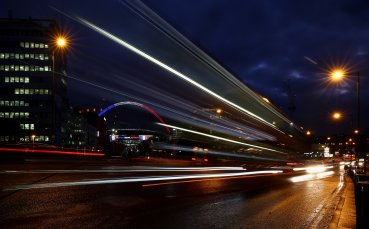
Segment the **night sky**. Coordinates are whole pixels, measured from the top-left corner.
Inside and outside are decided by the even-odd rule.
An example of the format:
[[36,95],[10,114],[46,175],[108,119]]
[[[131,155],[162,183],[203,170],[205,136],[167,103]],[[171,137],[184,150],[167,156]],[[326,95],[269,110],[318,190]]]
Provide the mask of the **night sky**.
[[[361,124],[364,131],[369,133],[369,123],[367,119],[369,93],[368,66],[369,50],[369,2],[348,0],[303,1],[287,0],[274,1],[246,0],[232,1],[222,0],[173,0],[169,1],[145,0],[144,3],[186,37],[227,69],[248,86],[267,98],[293,120],[317,135],[347,132],[351,126],[350,114],[356,117],[356,75],[359,71],[361,78]],[[128,39],[136,39],[132,31],[140,31],[141,26],[130,20],[125,4],[120,1],[51,1],[3,0],[0,15],[4,18],[8,17],[8,10],[12,10],[13,18],[49,18],[58,20],[68,34],[73,44],[69,54],[68,72],[71,76],[98,82],[104,74],[111,79],[115,77],[112,72],[135,72],[135,59],[130,53],[65,15],[79,16],[92,21],[109,31]],[[82,92],[83,84],[70,80],[71,104],[78,106],[93,106],[87,98],[90,93]],[[331,84],[327,78],[328,69],[338,65],[342,66],[348,70],[350,75],[345,82],[338,84]],[[333,122],[329,116],[335,109],[347,113],[345,120]],[[288,108],[290,103],[289,88],[297,110],[291,112]],[[108,95],[94,95],[101,100],[95,106],[104,106],[103,101]],[[127,25],[131,25],[133,29],[126,33]],[[115,69],[108,74],[105,69]],[[63,13],[57,12],[54,7]]]

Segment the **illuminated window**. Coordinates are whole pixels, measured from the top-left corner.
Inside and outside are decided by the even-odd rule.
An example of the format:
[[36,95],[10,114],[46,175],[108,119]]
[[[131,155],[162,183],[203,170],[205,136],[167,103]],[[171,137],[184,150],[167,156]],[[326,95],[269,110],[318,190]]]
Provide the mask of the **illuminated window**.
[[24,42],[20,42],[20,47],[24,47]]
[[24,124],[20,124],[20,129],[24,130]]
[[19,94],[19,88],[15,88],[15,94]]
[[0,53],[0,59],[4,59],[5,58],[5,54],[4,53]]
[[35,48],[40,48],[40,47],[39,43],[35,43]]
[[34,43],[32,42],[30,42],[30,48],[34,48]]
[[25,42],[24,45],[25,48],[29,48],[29,42]]
[[40,45],[40,48],[45,48],[45,46],[42,42]]
[[25,53],[27,54],[24,54],[24,55],[27,60],[29,58],[29,54]]
[[9,77],[5,77],[4,79],[5,83],[9,83]]
[[24,79],[24,83],[29,83],[30,81],[29,77],[25,77]]
[[24,89],[24,94],[28,95],[29,93],[29,89]]

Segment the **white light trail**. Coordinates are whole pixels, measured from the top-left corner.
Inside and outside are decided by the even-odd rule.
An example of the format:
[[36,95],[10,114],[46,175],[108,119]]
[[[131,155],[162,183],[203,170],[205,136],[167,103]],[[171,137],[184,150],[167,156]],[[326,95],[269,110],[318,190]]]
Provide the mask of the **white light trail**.
[[84,19],[79,17],[75,18],[82,24],[97,32],[115,42],[119,44],[137,54],[153,63],[170,72],[186,81],[207,93],[239,110],[263,123],[282,133],[285,133],[278,129],[274,124],[270,123],[259,116],[225,98],[216,93],[197,82],[193,80],[189,77],[180,72],[164,63],[144,52],[130,44],[117,37]]
[[260,146],[246,143],[225,138],[218,136],[208,134],[184,128],[167,124],[157,123],[159,125],[166,126],[172,128],[177,129],[188,132],[204,136],[215,139],[217,139],[233,143],[242,145],[254,147],[260,149],[271,151],[284,154],[288,154],[274,149],[273,149]]
[[166,172],[197,171],[242,171],[246,170],[242,167],[153,167],[149,166],[141,167],[132,166],[125,169],[80,169],[58,170],[8,170],[0,171],[0,173],[22,174],[24,173],[28,174],[35,173],[33,174],[42,173],[56,173],[60,174],[67,173],[120,173],[143,172]]
[[196,179],[217,178],[238,177],[242,176],[261,175],[283,173],[283,171],[281,170],[267,170],[263,171],[244,172],[232,173],[207,174],[186,175],[172,176],[145,177],[131,177],[112,179],[83,180],[80,181],[66,182],[44,183],[19,185],[3,189],[3,191],[12,191],[19,190],[36,189],[46,188],[67,187],[77,186],[94,185],[117,184],[122,183],[148,182],[157,181],[170,181],[177,180]]

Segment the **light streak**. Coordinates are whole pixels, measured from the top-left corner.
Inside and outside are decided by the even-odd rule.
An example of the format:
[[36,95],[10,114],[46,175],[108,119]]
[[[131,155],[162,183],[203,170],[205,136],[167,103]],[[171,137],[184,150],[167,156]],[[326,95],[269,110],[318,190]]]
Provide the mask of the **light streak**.
[[34,174],[55,173],[59,174],[80,173],[120,173],[143,172],[178,172],[209,171],[245,171],[244,167],[157,167],[145,166],[143,167],[129,166],[124,169],[80,169],[58,170],[8,170],[0,171],[0,173],[21,174],[25,173],[28,174]]
[[332,166],[309,166],[311,167],[297,168],[292,169],[295,171],[305,171],[309,173],[320,173],[326,171],[327,169],[331,169],[334,167]]
[[274,149],[263,147],[256,145],[251,144],[233,140],[231,139],[224,138],[219,136],[212,135],[196,131],[187,129],[180,127],[166,124],[158,123],[156,124],[161,125],[165,125],[168,127],[181,130],[184,131],[200,135],[215,139],[217,139],[233,143],[242,145],[254,147],[260,149],[271,151],[284,154],[288,154]]
[[52,150],[35,149],[31,149],[27,148],[26,149],[22,148],[0,148],[0,151],[8,152],[23,153],[41,153],[50,154],[69,155],[88,156],[103,156],[106,154],[102,153],[84,152],[74,151],[70,151]]
[[297,176],[290,178],[290,182],[291,181],[294,183],[302,182],[312,180],[314,180],[326,178],[334,175],[334,171],[327,171],[329,172],[314,173],[298,176]]
[[107,179],[89,180],[85,180],[70,182],[41,183],[35,184],[30,184],[18,185],[11,187],[9,187],[2,190],[5,191],[26,190],[31,189],[52,188],[61,187],[69,187],[76,186],[95,185],[115,184],[126,183],[143,182],[160,181],[170,181],[177,180],[194,179],[213,178],[245,176],[256,175],[284,173],[280,170],[266,170],[264,171],[245,172],[233,173],[206,174],[187,175],[171,176],[147,177],[137,177],[127,178]]
[[243,112],[249,116],[265,124],[282,133],[284,131],[279,130],[274,124],[270,123],[259,116],[240,106],[216,93],[197,82],[193,80],[189,77],[155,58],[137,48],[125,41],[104,30],[103,29],[80,17],[75,18],[82,24],[104,36],[126,48],[155,64],[179,77],[184,80],[188,82],[198,88],[209,94],[223,102],[224,102],[233,107]]

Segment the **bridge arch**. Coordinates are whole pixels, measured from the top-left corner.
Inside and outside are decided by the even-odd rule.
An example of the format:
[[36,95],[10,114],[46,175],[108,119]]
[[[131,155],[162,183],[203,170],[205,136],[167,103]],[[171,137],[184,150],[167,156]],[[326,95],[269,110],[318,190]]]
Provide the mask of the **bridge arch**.
[[115,103],[107,107],[98,114],[99,117],[103,117],[105,113],[114,108],[120,106],[130,105],[140,107],[151,113],[153,115],[163,124],[166,126],[164,126],[168,135],[170,134],[170,131],[166,124],[160,115],[155,112],[154,110],[147,106],[143,104],[137,102],[129,101],[123,101],[125,102],[121,102]]

